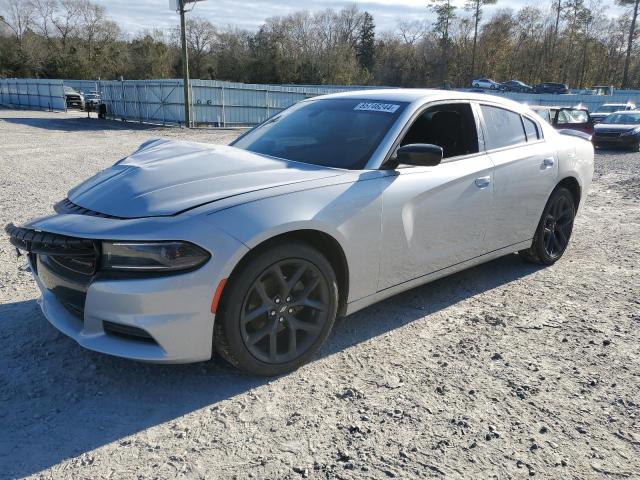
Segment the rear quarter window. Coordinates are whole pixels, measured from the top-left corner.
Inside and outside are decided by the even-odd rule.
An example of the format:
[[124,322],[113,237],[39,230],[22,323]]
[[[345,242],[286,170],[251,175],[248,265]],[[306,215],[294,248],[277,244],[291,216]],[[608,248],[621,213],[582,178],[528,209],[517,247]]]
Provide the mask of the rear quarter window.
[[540,134],[538,126],[535,122],[526,117],[522,117],[525,129],[526,137],[527,137],[527,141],[531,142],[540,139]]

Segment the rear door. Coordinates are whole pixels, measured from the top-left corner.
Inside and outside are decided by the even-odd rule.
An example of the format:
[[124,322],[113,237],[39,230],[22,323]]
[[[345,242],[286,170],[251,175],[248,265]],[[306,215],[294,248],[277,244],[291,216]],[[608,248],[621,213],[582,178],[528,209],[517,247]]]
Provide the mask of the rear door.
[[557,160],[554,149],[544,141],[542,130],[537,120],[533,116],[523,115],[496,105],[482,104],[480,108],[487,152],[494,165],[494,196],[493,217],[486,235],[486,242],[489,249],[494,250],[526,241],[532,238],[545,204],[556,183],[558,171]]

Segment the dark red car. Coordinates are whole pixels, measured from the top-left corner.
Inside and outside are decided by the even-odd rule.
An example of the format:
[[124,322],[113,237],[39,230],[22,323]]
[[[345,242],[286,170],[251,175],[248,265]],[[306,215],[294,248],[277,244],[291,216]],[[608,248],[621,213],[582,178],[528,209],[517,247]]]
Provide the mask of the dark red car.
[[535,105],[529,107],[541,117],[551,124],[555,128],[559,130],[567,129],[580,131],[590,135],[594,133],[594,123],[587,109],[582,107],[572,107],[542,106]]

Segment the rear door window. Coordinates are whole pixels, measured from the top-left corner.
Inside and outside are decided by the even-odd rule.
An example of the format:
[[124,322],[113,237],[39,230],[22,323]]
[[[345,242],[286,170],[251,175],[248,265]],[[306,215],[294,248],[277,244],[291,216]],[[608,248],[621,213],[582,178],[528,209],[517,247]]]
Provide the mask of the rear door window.
[[521,116],[517,113],[502,108],[485,105],[480,105],[486,128],[486,136],[485,141],[487,150],[496,149],[520,144],[526,142],[526,136]]

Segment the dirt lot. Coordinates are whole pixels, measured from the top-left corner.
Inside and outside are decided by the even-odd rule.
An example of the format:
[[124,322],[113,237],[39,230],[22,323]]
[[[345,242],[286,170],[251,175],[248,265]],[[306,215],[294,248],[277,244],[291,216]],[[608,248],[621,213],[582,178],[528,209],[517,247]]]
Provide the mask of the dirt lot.
[[[576,224],[572,244],[562,262],[543,270],[525,264],[512,255],[397,296],[340,321],[318,359],[293,374],[270,380],[251,378],[228,367],[220,360],[185,366],[156,366],[130,362],[85,351],[48,324],[36,305],[37,290],[29,274],[18,271],[12,247],[0,237],[0,478],[293,478],[538,478],[561,479],[640,478],[640,154],[608,152],[597,154],[595,185]],[[51,204],[63,198],[70,187],[127,154],[149,137],[161,136],[227,143],[238,131],[157,129],[93,120],[61,114],[0,110],[0,223],[17,222],[52,213]]]

